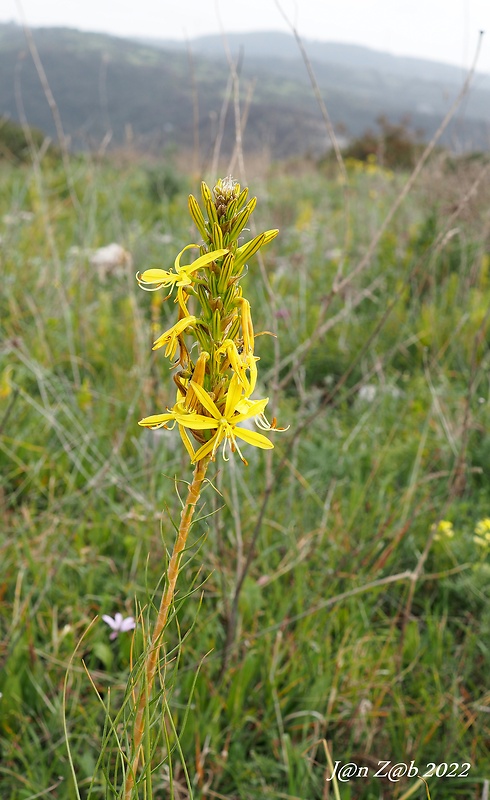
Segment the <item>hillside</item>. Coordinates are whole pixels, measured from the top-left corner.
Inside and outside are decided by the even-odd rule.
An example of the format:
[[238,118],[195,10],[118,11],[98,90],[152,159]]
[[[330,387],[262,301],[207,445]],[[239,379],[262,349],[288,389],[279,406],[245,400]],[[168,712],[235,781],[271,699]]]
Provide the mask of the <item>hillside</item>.
[[[195,95],[199,105],[199,139],[203,154],[212,152],[228,80],[229,71],[220,37],[202,37],[191,42],[192,61],[183,42],[131,41],[105,35],[58,28],[33,30],[33,36],[66,132],[74,148],[97,147],[110,137],[111,145],[130,144],[149,151],[174,146],[193,147],[194,135]],[[345,136],[359,136],[381,113],[395,121],[408,115],[414,129],[420,129],[426,138],[434,131],[461,85],[462,75],[457,68],[431,62],[402,58],[356,46],[305,41],[320,88],[327,102],[332,120]],[[327,147],[324,126],[293,37],[277,33],[258,33],[228,36],[231,52],[240,53],[241,88],[244,99],[250,86],[254,86],[244,138],[245,151],[269,150],[276,158],[307,153],[321,154]],[[53,119],[21,27],[3,24],[0,28],[0,114],[19,120],[24,113],[28,122],[55,138]],[[490,76],[477,76],[471,93],[446,137],[446,144],[456,150],[488,148],[490,140]],[[235,136],[231,105],[226,120],[222,150],[230,152]]]

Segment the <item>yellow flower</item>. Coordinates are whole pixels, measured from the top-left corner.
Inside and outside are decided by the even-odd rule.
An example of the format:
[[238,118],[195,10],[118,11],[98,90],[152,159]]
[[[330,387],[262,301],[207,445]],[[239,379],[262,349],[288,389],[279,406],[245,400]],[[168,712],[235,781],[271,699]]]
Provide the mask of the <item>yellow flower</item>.
[[[226,355],[229,363],[243,387],[246,397],[249,397],[253,392],[255,388],[257,377],[257,372],[256,361],[260,360],[251,353],[245,354],[245,352],[240,354],[234,341],[230,339],[225,339],[219,348],[215,351],[215,356]],[[248,369],[250,373],[250,378],[247,377],[246,370]]]
[[431,527],[437,531],[434,536],[434,540],[437,541],[441,540],[443,537],[448,538],[453,538],[454,534],[454,531],[452,522],[445,520],[440,520],[438,524]]
[[187,436],[181,436],[192,461],[198,461],[210,454],[213,460],[220,445],[224,441],[223,455],[226,461],[226,448],[228,444],[233,452],[237,451],[242,461],[247,463],[241,452],[237,442],[237,437],[247,443],[262,449],[271,449],[275,446],[262,434],[239,427],[239,423],[254,417],[261,417],[269,399],[248,401],[246,409],[241,413],[236,410],[243,400],[243,389],[238,378],[235,374],[230,381],[223,414],[203,387],[191,380],[189,385],[203,407],[210,416],[188,411],[182,402],[177,403],[171,411],[164,414],[157,414],[143,419],[138,423],[142,426],[153,428],[168,427],[169,422],[177,423],[181,427],[196,431],[217,429],[212,437],[195,452]]
[[[155,414],[144,418],[137,423],[141,426],[149,428],[153,430],[164,428],[169,430],[173,429],[176,423],[178,424],[179,433],[192,462],[195,456],[195,452],[188,434],[183,425],[179,424],[177,422],[177,415],[181,416],[187,414],[188,410],[182,395],[178,390],[178,400],[171,410],[163,414]],[[172,423],[170,426],[168,423]]]
[[486,517],[478,522],[475,528],[475,532],[477,535],[484,536],[490,532],[490,518]]
[[194,461],[200,460],[209,454],[214,459],[221,442],[225,442],[223,454],[226,460],[226,447],[228,443],[233,453],[237,451],[242,461],[247,463],[241,452],[236,439],[238,437],[247,443],[262,449],[271,449],[275,446],[263,435],[238,426],[238,423],[263,414],[268,398],[263,400],[251,401],[247,410],[243,413],[237,413],[237,407],[242,400],[243,390],[238,378],[235,374],[231,380],[226,397],[225,408],[222,414],[207,392],[200,386],[191,381],[191,385],[202,405],[212,417],[194,414],[185,419],[179,416],[176,420],[181,424],[192,429],[217,429],[211,438],[195,454]]
[[473,537],[473,541],[480,547],[486,549],[490,548],[490,536],[488,533],[485,537],[475,536]]
[[185,287],[191,286],[195,280],[194,273],[206,266],[216,259],[226,254],[229,250],[223,249],[215,250],[207,253],[201,256],[189,265],[181,266],[180,261],[182,255],[186,250],[195,248],[200,249],[200,246],[196,244],[189,244],[180,251],[174,262],[175,272],[160,269],[156,268],[147,270],[141,274],[137,273],[136,277],[140,287],[147,291],[156,291],[162,288],[170,287],[169,297],[172,293],[174,286],[178,286],[178,301],[186,314],[187,312],[184,296]]
[[475,528],[475,535],[473,539],[476,544],[486,549],[490,547],[490,518],[486,517],[478,522]]
[[[177,391],[177,400],[172,410],[164,414],[153,415],[145,418],[139,422],[140,425],[154,429],[162,428],[171,429],[174,427],[177,421],[177,415],[181,416],[194,412],[195,408],[199,405],[199,401],[189,380],[179,380]],[[209,359],[209,353],[202,351],[195,365],[192,377],[194,383],[202,385],[204,379],[206,364]],[[194,460],[195,452],[191,441],[185,427],[181,424],[177,423],[182,441],[192,461]],[[171,427],[167,424],[171,422]]]
[[165,352],[165,356],[173,359],[177,350],[178,338],[185,330],[196,322],[196,316],[185,316],[173,326],[158,337],[154,343],[152,349],[155,350],[167,345]]
[[[262,411],[255,416],[255,425],[262,430],[270,431],[271,430],[278,432],[284,432],[288,430],[290,426],[284,427],[278,427],[276,418],[274,417],[271,424]],[[242,414],[247,414],[253,402],[244,396],[236,406],[237,411]]]

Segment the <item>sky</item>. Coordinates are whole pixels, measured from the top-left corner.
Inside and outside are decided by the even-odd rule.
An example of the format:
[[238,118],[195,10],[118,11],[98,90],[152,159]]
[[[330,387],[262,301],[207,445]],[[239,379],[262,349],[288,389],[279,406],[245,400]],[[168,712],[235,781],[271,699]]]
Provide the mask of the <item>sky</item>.
[[263,30],[289,31],[288,25],[278,7],[279,3],[284,13],[295,25],[302,38],[359,44],[398,55],[415,56],[448,63],[467,69],[473,61],[480,30],[485,30],[477,70],[490,73],[490,0],[0,0],[0,22],[21,21],[23,17],[30,26],[64,26],[125,36],[148,36],[156,38],[187,39],[211,33]]

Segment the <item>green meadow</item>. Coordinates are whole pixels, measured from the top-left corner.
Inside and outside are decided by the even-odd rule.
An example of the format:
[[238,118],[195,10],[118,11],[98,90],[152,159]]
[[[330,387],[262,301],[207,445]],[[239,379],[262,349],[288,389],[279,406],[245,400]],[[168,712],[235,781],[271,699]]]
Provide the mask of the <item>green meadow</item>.
[[[151,704],[153,747],[144,756],[152,787],[139,797],[178,800],[283,800],[479,799],[487,796],[490,777],[490,398],[490,199],[487,160],[437,154],[386,227],[382,225],[409,176],[368,162],[347,159],[347,185],[331,163],[291,162],[236,176],[258,200],[255,232],[278,227],[280,235],[251,261],[243,286],[254,312],[259,397],[269,397],[268,413],[286,430],[270,434],[275,449],[265,452],[243,445],[249,464],[217,457],[210,469],[187,550],[161,668],[164,691]],[[191,468],[177,431],[142,429],[137,420],[174,405],[175,387],[167,361],[151,342],[176,319],[174,301],[140,291],[134,274],[150,267],[171,268],[180,249],[200,239],[186,208],[190,191],[199,198],[199,178],[175,162],[75,156],[66,161],[42,151],[33,165],[0,161],[0,787],[4,800],[114,798],[121,789],[121,758],[128,740],[127,683],[159,601],[166,564]],[[113,242],[126,250],[117,265],[98,265],[94,253]],[[137,629],[114,636],[102,616],[134,616]],[[382,762],[407,765],[406,774],[374,776]],[[362,772],[340,781],[340,768],[351,762]],[[337,764],[337,783],[330,778],[328,759]]]

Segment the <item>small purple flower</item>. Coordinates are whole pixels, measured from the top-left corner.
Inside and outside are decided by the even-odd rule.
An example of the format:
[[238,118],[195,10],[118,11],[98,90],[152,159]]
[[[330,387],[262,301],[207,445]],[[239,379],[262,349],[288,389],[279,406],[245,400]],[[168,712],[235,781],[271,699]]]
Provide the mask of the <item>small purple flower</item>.
[[112,628],[112,632],[109,637],[112,641],[117,637],[120,632],[125,632],[134,629],[136,625],[134,618],[131,616],[124,618],[121,613],[117,612],[113,618],[108,615],[102,615],[102,620]]

